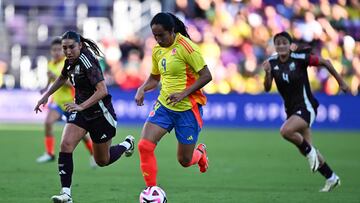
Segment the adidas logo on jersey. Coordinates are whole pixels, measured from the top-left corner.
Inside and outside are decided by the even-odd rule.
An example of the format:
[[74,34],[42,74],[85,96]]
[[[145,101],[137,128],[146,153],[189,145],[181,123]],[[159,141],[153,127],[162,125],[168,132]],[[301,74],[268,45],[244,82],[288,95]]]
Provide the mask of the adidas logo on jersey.
[[277,64],[274,68],[274,70],[279,70],[279,68]]
[[107,138],[106,134],[103,134],[100,139],[104,139]]
[[296,112],[296,114],[301,115],[302,113],[300,110]]
[[186,139],[189,140],[193,140],[193,136],[191,135]]
[[67,174],[64,170],[60,170],[62,171],[59,171],[59,175],[63,175]]

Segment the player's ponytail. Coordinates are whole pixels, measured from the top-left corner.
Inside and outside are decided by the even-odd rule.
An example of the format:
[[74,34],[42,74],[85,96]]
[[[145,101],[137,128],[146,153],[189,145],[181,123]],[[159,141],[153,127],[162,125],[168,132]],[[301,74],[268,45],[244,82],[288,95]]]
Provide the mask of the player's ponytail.
[[100,49],[96,44],[95,42],[87,38],[85,38],[76,32],[74,31],[68,31],[63,34],[61,39],[73,39],[75,42],[82,43],[83,48],[89,50],[90,50],[96,55],[100,57],[104,57],[102,56],[104,55]]
[[173,29],[175,33],[180,33],[184,36],[190,39],[190,35],[187,32],[185,24],[177,17],[174,14],[170,13],[160,12],[154,16],[150,23],[150,26],[157,24],[162,25],[165,30],[171,32],[172,32]]
[[94,41],[90,39],[86,38],[85,38],[79,34],[81,42],[83,43],[83,46],[84,48],[89,50],[89,49],[96,55],[100,57],[103,57],[104,55],[103,53]]
[[180,33],[184,36],[190,39],[191,39],[189,33],[188,35],[187,29],[184,23],[177,17],[173,14],[168,12],[167,14],[171,16],[173,18],[175,26],[174,24],[174,31],[175,33],[179,32]]

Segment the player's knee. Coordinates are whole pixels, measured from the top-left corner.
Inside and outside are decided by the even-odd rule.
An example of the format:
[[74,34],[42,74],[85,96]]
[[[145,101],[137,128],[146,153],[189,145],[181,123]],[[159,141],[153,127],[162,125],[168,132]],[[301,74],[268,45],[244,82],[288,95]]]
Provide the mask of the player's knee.
[[74,148],[74,144],[71,142],[67,140],[62,140],[61,144],[60,145],[61,151],[64,152],[68,152],[68,153],[72,152]]
[[191,159],[193,158],[189,157],[181,156],[182,157],[178,157],[178,162],[184,167],[189,167],[190,165]]
[[288,139],[291,135],[293,131],[292,129],[286,126],[284,126],[280,129],[280,133],[283,138]]
[[155,149],[155,144],[147,140],[141,139],[138,144],[138,149],[140,153],[140,154],[149,153],[153,153]]
[[100,159],[95,159],[96,164],[100,167],[104,167],[108,165],[109,161],[110,160]]

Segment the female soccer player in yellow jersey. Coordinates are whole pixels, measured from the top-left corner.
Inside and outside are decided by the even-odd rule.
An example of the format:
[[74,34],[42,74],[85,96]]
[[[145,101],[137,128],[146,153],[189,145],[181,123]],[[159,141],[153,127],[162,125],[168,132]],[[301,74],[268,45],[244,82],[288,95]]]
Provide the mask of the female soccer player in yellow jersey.
[[139,87],[135,96],[135,100],[138,106],[143,105],[144,97],[145,92],[157,87],[158,83],[161,82],[161,90],[153,109],[150,113],[144,125],[138,147],[140,154],[140,166],[147,187],[156,186],[157,167],[156,158],[154,152],[156,145],[166,133],[174,129],[178,143],[177,159],[183,167],[188,167],[192,165],[198,164],[201,172],[207,172],[208,164],[205,144],[200,144],[195,148],[196,143],[203,124],[202,117],[202,106],[206,104],[206,96],[202,93],[201,88],[211,81],[212,77],[199,50],[198,46],[192,42],[186,30],[184,23],[171,13],[167,13],[161,12],[154,16],[150,24],[154,37],[158,44],[153,48],[152,57],[152,70],[150,76],[141,87]]
[[[65,104],[70,103],[74,101],[74,91],[69,81],[67,85],[62,86],[56,93],[54,93],[52,102],[49,105],[49,109],[45,121],[45,138],[44,143],[46,152],[35,160],[39,163],[44,163],[56,160],[55,159],[55,140],[52,128],[54,123],[63,117],[67,119],[70,114],[69,112],[65,111]],[[61,38],[59,37],[52,40],[50,49],[50,53],[52,58],[48,64],[48,83],[46,87],[40,92],[43,93],[47,90],[50,84],[59,76],[64,65],[65,59],[62,49],[61,42]],[[93,153],[92,142],[88,135],[83,138],[83,140],[85,145],[91,155],[90,159],[90,163],[91,167],[97,167],[96,163],[92,155]]]

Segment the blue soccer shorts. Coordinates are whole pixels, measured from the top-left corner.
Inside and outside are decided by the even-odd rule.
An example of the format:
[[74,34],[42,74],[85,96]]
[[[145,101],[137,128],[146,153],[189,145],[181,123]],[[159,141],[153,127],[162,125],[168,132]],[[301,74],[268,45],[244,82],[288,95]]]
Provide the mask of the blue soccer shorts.
[[147,121],[148,122],[155,124],[165,129],[170,133],[174,127],[176,137],[179,143],[184,144],[196,144],[197,140],[202,127],[202,117],[203,113],[201,105],[197,105],[195,108],[185,111],[174,111],[169,109],[164,106],[159,102],[156,102],[153,109],[148,116]]
[[52,103],[49,104],[49,109],[52,110],[56,111],[60,114],[58,115],[61,115],[61,120],[65,121],[66,122],[67,122],[69,117],[71,113],[66,111],[63,111],[58,104],[52,102]]

